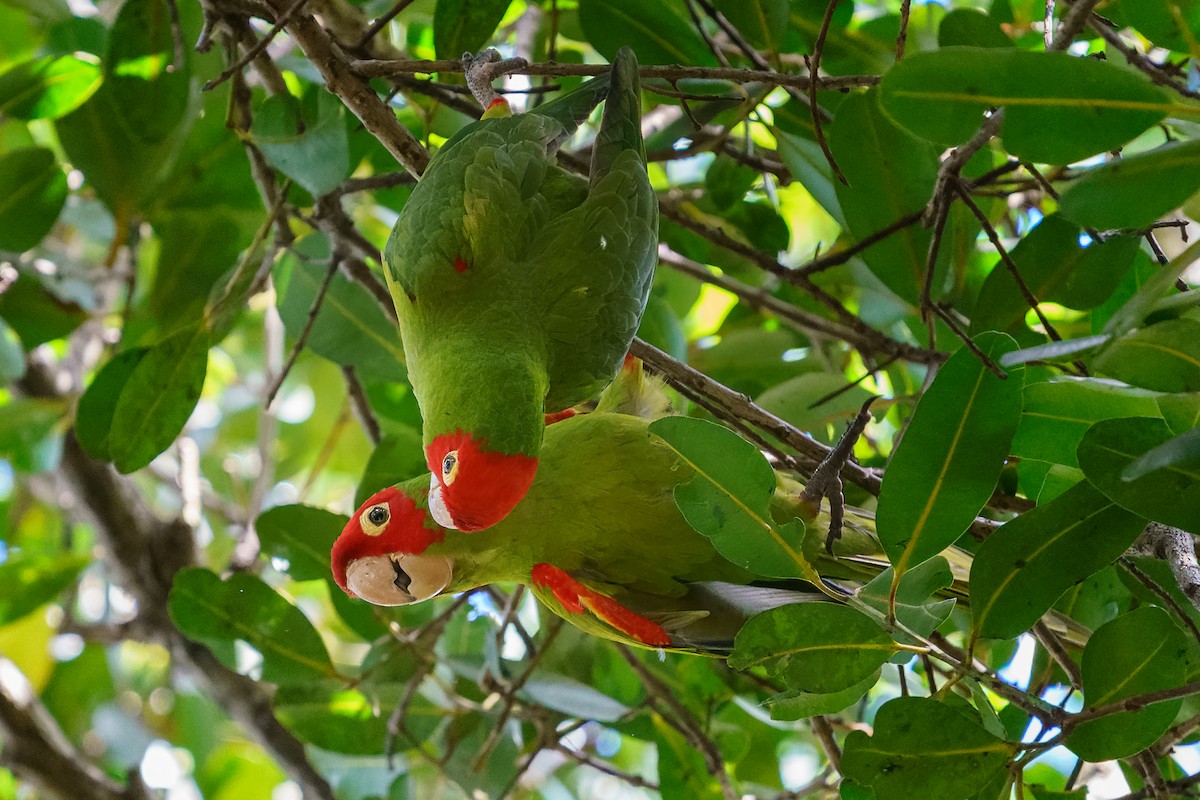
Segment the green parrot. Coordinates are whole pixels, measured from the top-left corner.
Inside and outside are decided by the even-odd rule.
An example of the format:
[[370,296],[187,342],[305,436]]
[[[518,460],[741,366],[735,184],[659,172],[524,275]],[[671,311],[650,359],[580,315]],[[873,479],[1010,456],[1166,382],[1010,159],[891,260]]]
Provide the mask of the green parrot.
[[[589,633],[635,645],[717,655],[729,654],[737,630],[754,613],[788,603],[829,601],[827,596],[803,581],[765,581],[722,557],[680,514],[672,494],[675,486],[691,479],[695,473],[671,448],[647,430],[651,420],[624,411],[655,417],[665,414],[663,394],[634,358],[606,393],[595,411],[556,422],[546,429],[542,465],[526,498],[504,520],[484,531],[467,534],[440,526],[429,514],[429,481],[423,476],[377,492],[358,509],[331,548],[332,572],[345,592],[378,605],[402,605],[501,581],[524,584],[554,613]],[[818,514],[800,498],[802,486],[779,472],[771,513],[781,522],[804,516],[816,531],[829,522],[827,514]],[[841,553],[878,552],[872,516],[851,509],[838,548]],[[850,558],[843,561],[848,573],[871,577],[886,566],[886,561]]]
[[[437,153],[398,218],[384,252],[385,274],[396,308],[411,383],[423,416],[425,454],[431,474],[428,507],[440,525],[465,531],[483,530],[503,519],[526,494],[535,477],[546,421],[596,394],[613,379],[637,329],[647,301],[657,254],[658,204],[647,175],[640,125],[640,89],[636,59],[629,48],[621,49],[608,73],[533,111],[513,116],[503,98],[489,102],[483,118],[456,133]],[[586,180],[557,166],[556,152],[602,99],[605,105]],[[473,92],[487,86],[499,55],[489,50],[468,69]],[[482,82],[475,68],[489,67]]]

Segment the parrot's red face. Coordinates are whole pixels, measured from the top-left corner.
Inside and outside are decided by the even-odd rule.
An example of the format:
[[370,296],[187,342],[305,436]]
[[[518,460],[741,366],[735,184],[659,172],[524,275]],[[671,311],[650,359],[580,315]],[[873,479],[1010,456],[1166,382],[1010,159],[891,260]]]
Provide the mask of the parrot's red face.
[[477,441],[467,433],[457,431],[436,437],[426,448],[427,463],[432,473],[430,481],[429,510],[434,519],[442,526],[468,532],[482,530],[499,522],[524,498],[532,483],[537,469],[538,459],[524,454],[506,454],[485,450],[483,441]]
[[427,513],[397,487],[389,487],[373,495],[353,515],[332,547],[331,564],[336,583],[348,594],[378,605],[393,606],[422,601],[441,593],[451,581],[454,564],[450,558],[425,552],[430,545],[443,539],[445,534],[439,526],[427,527]]

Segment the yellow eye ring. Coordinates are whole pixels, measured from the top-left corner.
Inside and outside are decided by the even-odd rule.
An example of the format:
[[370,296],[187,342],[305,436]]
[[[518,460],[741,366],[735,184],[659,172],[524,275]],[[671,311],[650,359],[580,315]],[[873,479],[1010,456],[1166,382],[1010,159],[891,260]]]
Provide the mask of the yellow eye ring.
[[377,536],[383,533],[390,519],[390,509],[386,503],[379,503],[364,509],[360,516],[360,525],[364,534],[368,536]]
[[449,486],[453,483],[457,476],[459,469],[458,450],[448,452],[443,458],[442,463],[442,481],[444,485]]

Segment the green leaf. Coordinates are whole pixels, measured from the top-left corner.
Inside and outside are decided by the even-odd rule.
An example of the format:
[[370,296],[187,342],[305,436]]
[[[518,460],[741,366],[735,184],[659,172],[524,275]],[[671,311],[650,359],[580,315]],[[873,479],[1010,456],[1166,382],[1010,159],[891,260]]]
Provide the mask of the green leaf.
[[1122,472],[1121,478],[1126,481],[1134,481],[1157,470],[1177,466],[1182,466],[1186,463],[1200,459],[1200,427],[1186,432],[1157,446],[1152,448],[1126,467]]
[[648,3],[637,0],[579,0],[579,20],[589,43],[611,62],[620,46],[630,46],[641,64],[715,65],[715,59],[692,25],[686,19],[681,5],[674,1]]
[[[939,162],[937,149],[896,126],[880,109],[878,89],[849,97],[841,104],[829,133],[829,146],[850,184],[834,183],[836,194],[850,233],[859,241],[924,208],[933,192]],[[915,306],[920,297],[931,232],[920,224],[913,224],[874,244],[861,253],[861,257],[875,276],[900,298]],[[935,275],[934,286],[940,285]]]
[[[1006,381],[993,374],[964,346],[940,367],[932,383],[918,403],[900,444],[896,447],[882,483],[877,516],[878,534],[898,576],[952,544],[967,528],[995,488],[1020,417],[1024,370],[1010,367]],[[973,341],[994,360],[1015,347],[1013,340],[1002,334],[982,333]]]
[[1106,420],[1093,425],[1078,448],[1079,463],[1089,481],[1112,500],[1135,514],[1190,531],[1200,531],[1200,464],[1189,462],[1175,463],[1150,472],[1135,480],[1124,480],[1123,473],[1135,460],[1172,438],[1172,434],[1163,419],[1142,417]]
[[87,59],[71,55],[43,57],[18,64],[0,74],[0,117],[25,120],[44,119],[56,119],[69,113],[86,101],[99,86],[102,80],[100,66],[94,59]]
[[315,196],[328,193],[350,174],[349,149],[345,123],[345,107],[338,98],[328,92],[312,90],[302,104],[289,96],[273,96],[268,98],[256,112],[250,136],[269,162]]
[[[953,585],[954,577],[946,559],[938,556],[917,566],[905,574],[898,583],[894,599],[894,606],[890,605],[894,573],[891,568],[885,569],[857,592],[858,599],[885,615],[894,607],[895,617],[907,629],[923,637],[927,637],[948,618],[956,602],[952,597],[933,599],[934,595]],[[896,639],[909,644],[918,644],[907,633],[899,632]],[[901,652],[896,657],[907,661],[913,654]]]
[[919,136],[947,147],[970,139],[989,109],[1003,107],[1006,111],[1001,133],[1007,151],[1024,160],[1053,164],[1067,164],[1121,146],[1176,109],[1167,96],[1136,73],[1106,62],[1060,53],[972,47],[953,47],[910,55],[886,73],[881,86],[883,109],[900,125]]
[[0,249],[19,253],[34,247],[53,227],[66,200],[68,190],[66,176],[49,149],[38,147],[15,150],[0,156]]
[[26,350],[67,335],[86,320],[88,316],[80,306],[60,299],[48,291],[35,272],[19,272],[17,280],[0,295],[0,314],[17,334]]
[[1089,427],[1101,419],[1157,415],[1158,407],[1153,393],[1100,379],[1064,377],[1025,386],[1023,414],[1012,443],[1012,456],[1078,467],[1076,451]]
[[974,558],[970,579],[970,596],[975,632],[985,638],[1010,639],[1029,629],[1071,587],[1116,560],[1140,534],[1146,521],[1111,502],[1086,480],[1074,486],[1061,495],[1004,524],[983,542]]
[[[328,752],[378,757],[387,738],[388,713],[357,689],[346,689],[336,685],[321,684],[312,685],[306,684],[282,686],[275,692],[274,701],[279,720],[301,740]],[[414,715],[406,723],[416,718],[424,704],[419,699],[410,710]],[[396,703],[401,700],[397,692]]]
[[719,10],[753,47],[772,52],[778,52],[783,37],[788,27],[789,5],[788,0],[717,0],[716,5]]
[[709,198],[718,208],[723,210],[744,199],[746,194],[760,176],[756,171],[730,158],[717,157],[710,165],[705,173],[705,185]]
[[1187,142],[1170,142],[1151,151],[1113,160],[1099,167],[1089,170],[1063,193],[1060,206],[1063,215],[1080,224],[1102,229],[1146,227],[1185,202],[1200,189],[1195,176],[1200,170],[1200,139]]
[[146,466],[170,445],[180,433],[200,397],[207,370],[209,335],[203,327],[195,326],[180,331],[155,345],[140,359],[127,379],[113,410],[107,448],[118,471],[128,473]]
[[943,48],[955,46],[973,46],[993,48],[1005,48],[1012,47],[1014,43],[1003,31],[995,18],[976,9],[966,8],[959,8],[949,11],[943,19],[938,30],[938,45]]
[[80,398],[77,408],[75,427],[76,436],[82,448],[94,458],[101,460],[112,460],[109,444],[113,415],[122,391],[136,367],[150,348],[134,348],[117,354],[99,370]]
[[875,620],[847,606],[819,601],[777,607],[751,617],[736,635],[733,653],[727,659],[733,669],[746,670],[756,666],[765,666],[770,675],[782,681],[789,688],[807,692],[826,694],[843,691],[863,682],[897,651],[896,645]]
[[1156,323],[1117,340],[1093,361],[1096,370],[1131,384],[1158,391],[1171,392],[1192,392],[1200,390],[1200,323],[1185,317]]
[[9,381],[19,380],[25,373],[26,368],[25,359],[25,353],[18,335],[7,322],[0,318],[0,378]]
[[[1034,297],[1041,302],[1055,302],[1073,309],[1086,310],[1100,305],[1110,296],[1131,266],[1141,241],[1135,236],[1113,236],[1102,243],[1094,242],[1085,247],[1080,244],[1081,228],[1057,215],[1051,215],[1040,222],[1010,253],[1019,274]],[[988,330],[1016,331],[1025,330],[1025,317],[1030,307],[1008,268],[997,261],[980,291],[971,326],[973,332]]]
[[853,731],[846,737],[842,769],[847,778],[871,788],[878,800],[908,800],[919,797],[952,799],[970,797],[983,785],[1004,769],[1015,747],[995,737],[966,715],[931,698],[901,697],[885,703],[875,717],[872,737],[859,730]]
[[6,625],[21,618],[55,599],[64,589],[73,584],[81,570],[91,562],[89,558],[74,555],[52,556],[17,554],[0,563],[0,586],[4,586],[4,592],[0,594],[0,625]]
[[[1092,635],[1083,653],[1081,667],[1086,710],[1100,707],[1135,696],[1177,687],[1183,684],[1188,646],[1184,635],[1165,611],[1153,606],[1143,606],[1104,625]],[[1182,704],[1181,699],[1151,705],[1136,711],[1121,712],[1081,723],[1067,737],[1065,745],[1082,758],[1095,762],[1131,756],[1154,743],[1172,723]]]
[[237,219],[230,213],[218,207],[210,207],[203,210],[176,210],[155,226],[160,240],[158,267],[149,298],[149,309],[154,318],[166,325],[178,325],[197,318],[203,313],[214,285],[236,265],[242,239],[241,229]]
[[628,713],[630,708],[586,684],[564,676],[540,670],[525,682],[518,694],[524,699],[571,716],[603,722],[615,722]]
[[779,156],[793,176],[841,227],[846,228],[846,220],[839,201],[832,171],[820,147],[815,141],[792,134],[780,129],[774,129]]
[[266,279],[263,273],[263,254],[266,241],[266,229],[259,229],[250,245],[241,255],[236,266],[213,285],[204,309],[204,324],[209,329],[213,344],[219,343],[230,331],[245,309],[251,296],[257,291],[259,282]]
[[[235,573],[225,580],[204,568],[189,568],[177,573],[169,597],[168,610],[172,620],[188,638],[210,645],[244,641],[263,655],[261,680],[281,684],[310,682],[338,677],[319,634],[302,612],[257,577],[246,573]],[[215,652],[220,655],[223,649],[218,647]]]
[[433,17],[433,38],[436,57],[440,59],[457,59],[465,52],[474,53],[486,44],[507,10],[511,0],[438,0]]
[[365,468],[355,496],[355,508],[359,506],[369,497],[380,490],[428,471],[420,434],[410,429],[404,429],[384,436],[372,452]]
[[10,398],[0,406],[0,458],[7,459],[16,470],[32,473],[44,472],[53,469],[57,466],[61,452],[61,437],[56,434],[56,430],[62,423],[67,411],[64,401],[20,397]]
[[[338,364],[361,367],[371,381],[403,378],[404,354],[396,323],[386,315],[376,299],[360,285],[352,282],[339,272],[334,275],[306,342],[308,349]],[[289,336],[296,338],[308,323],[309,315],[330,267],[326,264],[285,258],[277,271],[277,287],[281,284],[279,272],[290,268],[279,297],[279,312]]]
[[837,713],[846,709],[863,698],[866,694],[878,681],[880,673],[877,671],[855,685],[838,692],[826,693],[816,693],[796,691],[786,692],[773,696],[765,701],[770,710],[772,719],[789,721],[802,719],[816,715]]
[[796,578],[813,578],[817,576],[802,554],[803,523],[798,520],[776,529],[773,525],[769,506],[776,487],[776,476],[760,452],[751,444],[723,426],[692,418],[668,417],[650,423],[649,430],[679,455],[695,475],[690,481],[676,485],[674,492],[675,501],[688,524],[712,541],[714,547],[727,559],[765,577]]
[[261,513],[255,521],[255,528],[261,544],[263,554],[288,562],[284,570],[293,580],[300,581],[321,579],[331,581],[330,550],[334,541],[348,520],[346,516],[333,513],[324,509],[298,504],[273,507]]
[[[823,372],[809,372],[791,379],[769,389],[756,399],[757,404],[824,442],[831,443],[840,435],[841,424],[852,419],[872,394],[859,386],[846,386],[850,382],[842,375]],[[828,397],[822,404],[812,407],[817,401]],[[837,392],[837,396],[827,397]]]
[[1010,352],[1002,356],[999,363],[1004,368],[1039,360],[1050,361],[1060,361],[1072,359],[1078,354],[1096,349],[1107,342],[1112,338],[1111,334],[1099,334],[1093,336],[1051,342]]
[[1184,53],[1194,50],[1197,34],[1200,29],[1200,3],[1195,0],[1120,0],[1120,10],[1129,24],[1157,45]]

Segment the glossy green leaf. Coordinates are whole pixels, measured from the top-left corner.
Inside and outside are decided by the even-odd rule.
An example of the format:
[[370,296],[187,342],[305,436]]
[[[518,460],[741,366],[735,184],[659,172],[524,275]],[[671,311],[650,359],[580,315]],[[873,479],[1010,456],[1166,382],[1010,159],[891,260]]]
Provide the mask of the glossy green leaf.
[[25,120],[42,119],[56,119],[70,112],[86,101],[99,86],[102,80],[100,66],[95,60],[71,55],[43,57],[18,64],[0,74],[0,117]]
[[49,149],[39,147],[19,149],[0,156],[0,250],[22,252],[35,246],[51,230],[66,200],[68,190],[66,176]]
[[1140,457],[1174,437],[1163,419],[1140,417],[1106,420],[1093,425],[1078,448],[1079,463],[1089,481],[1112,500],[1132,512],[1151,519],[1191,531],[1200,531],[1200,463],[1192,461],[1175,463],[1145,474],[1136,480],[1125,480],[1123,476],[1126,469]]
[[[1135,696],[1177,687],[1184,683],[1187,641],[1168,613],[1154,606],[1143,606],[1104,625],[1092,635],[1082,656],[1081,669],[1086,709],[1097,708]],[[1065,745],[1082,758],[1095,762],[1130,756],[1151,745],[1173,722],[1183,701],[1178,699],[1151,705],[1136,711],[1123,712],[1083,722],[1068,735]]]
[[196,326],[184,329],[153,346],[138,362],[127,379],[113,410],[108,442],[108,449],[117,470],[128,473],[146,466],[172,443],[182,430],[200,397],[207,371],[209,336],[204,328]]
[[252,139],[272,165],[293,179],[315,197],[329,192],[348,176],[351,169],[345,123],[345,108],[337,98],[324,91],[312,91],[302,104],[291,97],[273,96],[268,98],[256,112],[251,130]]
[[621,46],[631,46],[641,64],[670,64],[715,65],[715,59],[688,19],[681,3],[673,2],[646,3],[639,0],[579,0],[579,21],[588,40],[603,56],[611,61]]
[[1096,370],[1131,384],[1158,391],[1171,392],[1192,392],[1200,390],[1200,323],[1185,317],[1156,323],[1117,340],[1093,361]]
[[347,517],[317,507],[296,504],[272,507],[259,515],[255,523],[263,554],[286,562],[286,567],[280,566],[293,580],[300,581],[320,579],[331,580],[330,559],[330,548],[347,521]]
[[780,680],[789,688],[807,692],[826,694],[849,689],[876,672],[882,664],[897,651],[896,645],[875,620],[852,608],[822,601],[781,606],[755,615],[738,632],[728,664],[735,669],[746,670],[756,666],[764,666],[770,675]]
[[727,559],[765,577],[797,578],[816,577],[801,551],[804,529],[800,519],[776,528],[772,522],[769,505],[776,486],[775,474],[760,452],[751,444],[723,426],[692,418],[668,417],[649,424],[649,431],[663,440],[697,474],[690,481],[676,485],[674,493],[676,503],[688,524],[712,541],[714,547]]
[[1188,431],[1152,448],[1126,467],[1122,472],[1121,478],[1126,481],[1133,481],[1157,470],[1178,466],[1182,468],[1189,462],[1200,461],[1200,427]]
[[[898,583],[894,598],[894,606],[890,605],[894,572],[891,568],[886,569],[859,590],[856,596],[863,602],[885,615],[893,608],[897,620],[909,631],[926,638],[947,619],[956,603],[956,599],[934,596],[954,583],[954,577],[945,558],[935,557],[908,571]],[[905,632],[899,632],[896,639],[905,643],[916,644]],[[909,659],[912,653],[900,653],[895,658]]]
[[168,610],[173,621],[188,638],[210,645],[243,640],[262,655],[262,680],[281,684],[310,682],[337,676],[319,634],[302,612],[260,579],[247,573],[235,573],[225,580],[204,568],[188,568],[177,574],[169,596]]
[[0,594],[0,625],[6,625],[21,618],[56,598],[64,589],[73,584],[83,567],[90,563],[90,559],[72,555],[50,556],[17,554],[0,563],[0,586],[4,586],[4,592]]
[[[1054,302],[1074,309],[1085,310],[1098,306],[1110,296],[1131,266],[1140,245],[1139,238],[1132,236],[1114,236],[1101,243],[1094,242],[1085,247],[1080,244],[1081,228],[1058,215],[1051,215],[1040,222],[1009,254],[1028,290],[1041,302]],[[1002,263],[997,262],[982,287],[972,319],[971,331],[995,330],[1012,331],[1024,330],[1029,304],[1009,269]]]
[[1120,9],[1128,23],[1158,46],[1165,47],[1181,52],[1191,52],[1195,47],[1200,24],[1200,3],[1195,0],[1121,0]]
[[74,433],[85,452],[98,460],[112,460],[109,443],[114,411],[123,390],[134,370],[150,348],[134,348],[117,354],[99,370],[78,401]]
[[1015,747],[996,738],[967,715],[931,698],[901,697],[885,703],[876,714],[872,737],[857,729],[846,736],[842,767],[845,777],[872,789],[877,800],[910,800],[918,797],[967,798],[1004,769]]
[[[352,282],[339,272],[334,275],[306,340],[306,348],[338,364],[362,367],[365,377],[374,381],[403,378],[404,353],[396,324],[383,310],[377,300],[360,285]],[[276,270],[280,315],[291,338],[298,337],[308,323],[309,315],[328,273],[329,264],[285,259]],[[286,270],[286,276],[281,276],[281,270]]]
[[880,673],[876,671],[859,683],[841,691],[829,693],[819,693],[796,691],[783,692],[766,700],[773,720],[797,720],[821,714],[833,714],[844,710],[862,699],[878,680]]
[[957,8],[949,11],[943,19],[938,29],[938,43],[940,47],[969,46],[1000,48],[1012,47],[1015,43],[1003,31],[995,18],[976,9],[970,8]]
[[[840,106],[835,120],[828,132],[829,146],[850,184],[834,183],[836,194],[850,232],[856,240],[861,240],[895,223],[898,219],[923,209],[930,199],[936,179],[939,153],[935,147],[899,128],[880,111],[877,89],[849,97]],[[917,303],[921,292],[931,233],[918,223],[907,227],[867,248],[860,256],[874,275],[899,297],[911,304]]]
[[1170,142],[1150,151],[1110,161],[1102,166],[1089,170],[1063,193],[1061,203],[1062,214],[1080,224],[1102,229],[1146,227],[1182,204],[1200,190],[1195,174],[1200,173],[1200,139],[1187,142]]
[[1012,444],[1012,456],[1078,467],[1076,449],[1090,426],[1100,420],[1120,417],[1153,416],[1159,412],[1154,393],[1144,390],[1125,386],[1101,379],[1064,377],[1025,386],[1022,416]]
[[977,130],[989,108],[1005,108],[1001,136],[1008,151],[1021,159],[1052,164],[1067,164],[1120,146],[1162,119],[1173,108],[1166,94],[1138,74],[1110,63],[1057,52],[1043,52],[973,47],[950,47],[908,56],[884,75],[880,97],[885,112],[904,128],[935,143],[948,146],[966,141]]
[[783,37],[788,28],[789,0],[717,0],[716,6],[753,47],[772,52],[778,51]]
[[[994,490],[1019,421],[1024,374],[1023,367],[1009,368],[1007,379],[1001,381],[964,346],[943,364],[916,408],[901,441],[894,451],[881,487],[877,517],[879,537],[898,575],[942,551],[965,531]],[[974,338],[977,345],[994,360],[1015,347],[1013,341],[1003,334],[985,333]]]
[[[809,372],[770,388],[756,399],[758,405],[788,421],[801,430],[811,433],[822,442],[831,443],[839,437],[846,423],[857,414],[864,402],[873,395],[859,386],[847,387],[848,381],[844,376],[825,372]],[[818,406],[813,404],[826,397]],[[839,392],[834,398],[827,396]]]
[[1029,629],[1051,607],[1066,590],[1116,560],[1140,534],[1146,521],[1112,502],[1085,480],[1048,503],[1042,504],[1003,525],[983,542],[976,554],[970,575],[970,595],[975,631],[984,638],[1012,638]]
[[482,48],[489,39],[502,19],[511,0],[438,0],[433,17],[433,39],[436,56],[440,59],[457,59],[465,52],[473,53]]

